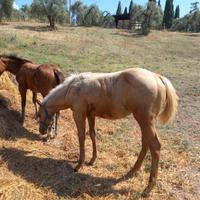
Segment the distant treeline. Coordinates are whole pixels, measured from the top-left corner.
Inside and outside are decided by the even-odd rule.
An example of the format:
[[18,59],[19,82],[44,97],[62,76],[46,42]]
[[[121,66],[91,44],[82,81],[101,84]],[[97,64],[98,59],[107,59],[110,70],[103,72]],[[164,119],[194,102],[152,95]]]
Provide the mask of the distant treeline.
[[[84,26],[101,26],[110,28],[115,27],[115,19],[109,12],[105,11],[101,11],[97,5],[93,4],[89,6],[85,5],[81,0],[77,0],[73,5],[69,5],[71,1],[63,0],[33,0],[32,5],[23,5],[19,10],[13,9],[13,0],[0,0],[0,22],[5,19],[8,20],[20,20],[29,21],[34,20],[41,22],[48,22],[51,28],[54,29],[57,23],[62,24],[68,24]],[[180,9],[178,4],[175,8],[172,0],[166,0],[165,7],[166,8],[162,9],[161,4],[161,0],[147,0],[146,6],[142,6],[135,3],[134,4],[134,0],[131,0],[129,6],[123,9],[120,1],[119,0],[115,15],[124,15],[130,14],[130,30],[133,24],[138,23],[142,24],[142,33],[148,34],[151,29],[168,29],[180,31],[189,31],[200,32],[200,12],[198,6],[198,1],[191,3],[191,8],[190,13],[180,19]]]

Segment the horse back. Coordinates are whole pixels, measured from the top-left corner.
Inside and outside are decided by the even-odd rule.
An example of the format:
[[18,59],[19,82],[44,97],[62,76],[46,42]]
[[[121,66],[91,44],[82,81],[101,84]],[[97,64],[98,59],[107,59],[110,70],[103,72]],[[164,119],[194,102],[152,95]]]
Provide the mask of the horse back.
[[59,84],[64,80],[61,70],[60,70],[58,65],[50,64],[42,64],[44,65],[40,65],[35,71],[33,77],[33,82],[38,92],[40,92],[43,96],[47,96],[46,95],[51,89],[55,87]]
[[[50,64],[46,64],[38,65],[30,63],[25,63],[27,64],[24,64],[19,73],[17,76],[17,79],[20,85],[25,88],[28,89],[32,90],[33,92],[40,93],[44,96],[46,96],[50,90],[59,84],[59,83],[64,79],[60,78],[61,70],[60,70],[58,65]],[[58,73],[59,71],[59,77],[58,77],[54,74]]]
[[73,86],[73,96],[75,97],[73,100],[73,104],[77,104],[80,102],[86,102],[89,112],[93,112],[93,114],[104,118],[114,119],[121,118],[125,116],[138,110],[147,110],[153,107],[153,103],[155,102],[158,95],[157,86],[157,82],[155,78],[155,74],[147,70],[139,69],[130,69],[119,72],[104,74],[94,74],[84,78]]

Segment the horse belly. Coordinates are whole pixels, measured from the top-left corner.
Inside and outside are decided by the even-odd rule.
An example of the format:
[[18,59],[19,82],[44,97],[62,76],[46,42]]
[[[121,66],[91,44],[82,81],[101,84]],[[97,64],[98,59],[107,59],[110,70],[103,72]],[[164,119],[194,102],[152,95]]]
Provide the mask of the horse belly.
[[123,118],[129,115],[130,113],[132,113],[124,108],[111,109],[113,108],[109,109],[108,109],[103,112],[96,113],[96,116],[106,119],[114,120]]

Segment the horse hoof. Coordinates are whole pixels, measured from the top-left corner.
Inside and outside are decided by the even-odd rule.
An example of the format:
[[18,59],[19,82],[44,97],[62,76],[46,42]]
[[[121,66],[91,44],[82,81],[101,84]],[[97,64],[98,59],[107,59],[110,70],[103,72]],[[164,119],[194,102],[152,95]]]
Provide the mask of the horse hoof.
[[76,168],[74,170],[75,174],[76,173],[80,170]]
[[88,166],[92,166],[94,163],[95,162],[88,162]]
[[157,184],[154,182],[150,183],[149,184],[142,193],[142,197],[147,197],[151,194],[150,193],[155,186]]
[[82,163],[81,165],[79,164],[74,168],[74,172],[78,172],[79,170],[82,166]]
[[92,166],[93,164],[93,162],[86,162],[85,164],[88,166]]
[[148,188],[144,188],[146,189],[142,192],[141,196],[145,198],[149,197],[151,189],[147,187]]
[[137,174],[135,171],[131,170],[124,176],[127,178],[132,178],[138,175]]
[[86,162],[86,165],[91,166],[94,164],[95,161],[96,160],[92,159],[88,162]]

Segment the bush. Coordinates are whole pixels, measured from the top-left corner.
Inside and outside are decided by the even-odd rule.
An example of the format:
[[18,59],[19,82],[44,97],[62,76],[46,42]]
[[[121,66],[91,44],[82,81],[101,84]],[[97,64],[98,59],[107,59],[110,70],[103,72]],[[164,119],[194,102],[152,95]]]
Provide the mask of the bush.
[[88,7],[85,15],[84,18],[84,25],[95,26],[99,26],[101,25],[103,20],[103,16],[101,12],[97,6],[95,5],[91,5],[89,8]]
[[200,32],[200,11],[196,11],[196,12],[189,14],[180,19],[174,21],[173,25],[171,29],[174,31],[179,31],[196,32]]
[[152,8],[152,14],[150,20],[150,27],[156,29],[160,29],[162,27],[163,15],[164,15],[162,9],[154,3],[152,3],[151,8],[152,6],[151,10]]

